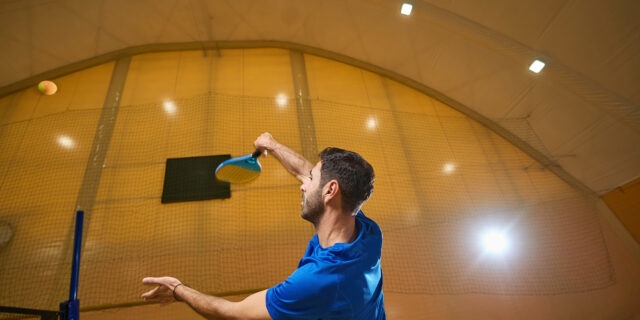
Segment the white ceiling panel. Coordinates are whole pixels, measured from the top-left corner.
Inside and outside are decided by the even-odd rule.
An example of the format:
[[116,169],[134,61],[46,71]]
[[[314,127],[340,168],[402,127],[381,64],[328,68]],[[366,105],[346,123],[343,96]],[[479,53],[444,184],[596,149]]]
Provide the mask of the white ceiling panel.
[[[160,5],[164,2],[153,2],[156,10],[166,23],[159,26],[160,30],[157,42],[184,42],[186,38],[189,41],[202,41],[208,39],[201,36],[205,34],[204,26],[204,22],[198,23],[205,19],[198,19],[199,17],[195,16],[195,12],[191,8],[190,1],[174,1],[166,6]],[[208,28],[211,24],[207,18]],[[199,24],[203,26],[198,28]]]
[[332,45],[338,48],[338,52],[349,51],[357,50],[356,47],[362,52],[362,43],[360,39],[360,33],[357,29],[355,23],[352,21],[350,12],[346,10],[334,10],[336,3],[322,2],[312,9],[317,13],[310,15],[308,11],[303,13],[309,16],[303,22],[302,30],[304,30],[303,38],[309,43],[315,43],[322,47],[328,47]]
[[[31,14],[32,24],[32,41],[38,44],[39,51],[60,58],[62,63],[67,64],[87,58],[85,53],[90,52],[95,48],[95,39],[97,32],[97,27],[83,19],[79,19],[67,9],[57,4],[53,3],[34,7]],[[75,34],[77,37],[61,37],[58,35]]]
[[627,98],[636,105],[640,105],[640,87],[637,86],[640,81],[640,59],[637,58],[640,56],[640,27],[636,27],[635,32],[621,45],[619,49],[612,50],[612,54],[606,60],[594,73],[595,79],[599,79],[599,83],[607,83],[615,93]]
[[[409,37],[404,33],[405,27],[400,23],[401,19],[400,14],[387,14],[376,6],[369,5],[367,6],[360,6],[348,9],[351,14],[351,18],[360,32],[359,40],[362,41],[363,47],[366,48],[367,55],[371,62],[387,62],[387,63],[412,59],[413,52]],[[376,21],[377,24],[371,25],[369,21]],[[377,50],[373,48],[381,48]],[[390,67],[386,64],[385,67]]]
[[[621,48],[629,45],[629,42],[640,26],[640,1],[618,0],[612,1],[590,0],[573,0],[560,12],[549,28],[539,40],[538,48],[560,62],[599,83],[608,89],[617,92],[616,85],[608,83],[602,78],[603,74],[597,70],[606,71],[610,70],[607,64],[611,62],[609,58]],[[636,46],[636,51],[626,53],[635,55],[636,59],[640,53]],[[609,75],[614,75],[609,71]]]
[[[529,89],[536,77],[520,66],[512,66],[504,62],[496,66],[491,72],[460,87],[450,90],[452,96],[456,96],[459,101],[466,105],[473,105],[475,109],[485,116],[494,119],[502,119],[506,109],[509,109],[520,101],[522,97],[528,94]],[[499,94],[489,94],[492,93],[499,92]]]
[[96,40],[96,44],[95,51],[88,53],[92,56],[103,54],[121,49],[128,46],[121,40],[117,38],[109,32],[101,28],[98,33],[98,35],[95,40]]
[[101,25],[101,20],[104,14],[103,10],[104,4],[104,0],[97,3],[95,1],[77,0],[64,0],[62,1],[57,1],[60,5],[60,6],[66,10],[71,14],[75,16],[75,18],[97,27]]
[[559,149],[574,140],[579,135],[592,127],[601,119],[602,115],[598,109],[581,100],[576,96],[553,87],[543,85],[536,88],[537,89],[529,94],[541,96],[540,103],[534,107],[530,114],[529,123],[551,153],[551,157],[564,154]]
[[454,34],[445,41],[439,44],[438,49],[440,53],[431,70],[423,75],[425,79],[430,79],[430,83],[436,84],[443,91],[455,90],[457,88],[467,85],[471,82],[486,76],[495,71],[494,67],[500,63],[500,56],[480,45],[467,41],[463,38]]
[[0,11],[0,35],[12,39],[22,39],[23,42],[27,43],[31,43],[31,10],[28,8],[15,8],[9,11]]
[[640,177],[640,138],[636,132],[625,126],[619,126],[616,120],[610,117],[604,117],[594,126],[585,131],[574,143],[565,145],[556,152],[567,155],[559,158],[557,162],[571,174],[582,181],[586,185],[599,194],[605,193],[617,187]]
[[423,0],[425,2],[454,13],[474,22],[482,25],[499,33],[503,34],[520,42],[530,44],[535,43],[538,38],[561,9],[569,0],[521,0],[517,1],[509,0],[490,0],[486,1],[468,0]]
[[104,2],[102,22],[105,29],[119,39],[129,45],[152,43],[157,39],[166,21],[154,11],[149,9],[148,1],[136,1],[115,0]]
[[0,69],[1,67],[0,77],[9,77],[9,74],[16,79],[23,79],[32,75],[31,69],[32,71],[33,60],[31,56],[30,43],[28,42],[18,42],[6,37],[0,35],[0,41],[3,45],[3,55],[14,57],[11,59],[0,59]]

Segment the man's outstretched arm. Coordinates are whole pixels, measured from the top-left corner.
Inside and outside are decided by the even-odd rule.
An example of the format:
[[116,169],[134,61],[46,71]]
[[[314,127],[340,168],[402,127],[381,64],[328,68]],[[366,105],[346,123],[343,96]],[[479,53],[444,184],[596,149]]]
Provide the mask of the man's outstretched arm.
[[254,143],[255,147],[262,151],[267,150],[277,158],[290,173],[303,183],[310,178],[309,172],[313,169],[314,165],[306,159],[303,156],[275,140],[270,133],[266,132],[259,136]]
[[157,301],[163,303],[175,302],[174,293],[176,298],[187,303],[191,308],[207,319],[238,319],[261,320],[272,320],[266,307],[266,290],[255,293],[239,302],[232,302],[225,299],[204,294],[184,285],[177,279],[169,277],[163,277],[159,278],[144,278],[142,283],[150,285],[158,285],[158,287],[143,294],[142,297],[145,301]]

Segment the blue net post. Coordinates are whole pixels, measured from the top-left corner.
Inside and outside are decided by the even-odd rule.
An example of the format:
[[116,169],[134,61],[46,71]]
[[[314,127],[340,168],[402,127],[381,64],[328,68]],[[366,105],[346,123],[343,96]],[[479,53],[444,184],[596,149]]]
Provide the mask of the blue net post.
[[78,283],[79,276],[80,256],[82,238],[83,222],[84,211],[77,211],[76,215],[76,219],[74,241],[74,249],[71,274],[71,278],[69,300],[61,303],[60,306],[60,319],[65,320],[79,320],[79,300],[77,299]]

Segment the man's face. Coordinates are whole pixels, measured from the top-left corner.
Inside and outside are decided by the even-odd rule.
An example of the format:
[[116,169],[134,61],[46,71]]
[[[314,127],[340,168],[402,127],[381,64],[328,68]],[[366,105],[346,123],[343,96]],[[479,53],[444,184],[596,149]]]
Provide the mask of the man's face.
[[320,178],[321,162],[318,162],[314,167],[309,174],[311,179],[311,180],[304,183],[300,188],[303,193],[303,198],[301,214],[302,218],[309,221],[315,225],[318,223],[324,212],[324,203],[322,197],[322,186],[320,184]]

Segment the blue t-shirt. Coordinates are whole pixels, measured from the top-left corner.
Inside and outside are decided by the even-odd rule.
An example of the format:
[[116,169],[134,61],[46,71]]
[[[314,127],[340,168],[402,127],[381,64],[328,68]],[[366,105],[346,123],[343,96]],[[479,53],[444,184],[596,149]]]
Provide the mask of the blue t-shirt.
[[350,319],[377,320],[386,319],[382,287],[382,273],[380,265],[382,242],[382,233],[378,225],[359,211],[355,219],[358,236],[353,243],[337,243],[327,248],[323,248],[319,245],[317,233],[310,241],[304,257],[300,261],[297,270],[285,281],[269,289],[266,295],[266,305],[269,313],[274,320],[297,319]]

